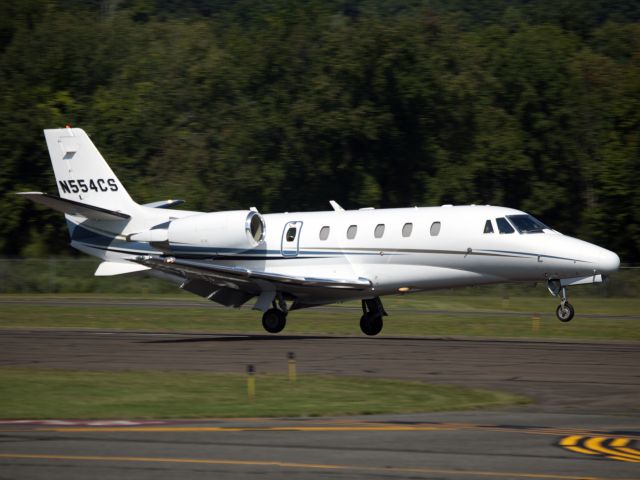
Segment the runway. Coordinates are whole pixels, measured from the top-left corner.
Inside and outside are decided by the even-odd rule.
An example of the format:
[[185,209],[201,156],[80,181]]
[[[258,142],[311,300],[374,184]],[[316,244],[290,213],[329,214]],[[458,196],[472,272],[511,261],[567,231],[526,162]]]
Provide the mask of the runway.
[[296,353],[299,374],[322,374],[407,379],[509,391],[532,397],[536,408],[569,408],[573,411],[620,414],[640,411],[640,345],[633,343],[556,342],[550,341],[456,339],[447,338],[363,337],[268,335],[222,335],[195,333],[191,334],[81,330],[6,330],[0,330],[0,365],[93,370],[117,370],[148,369],[244,373],[247,364],[254,364],[259,373],[286,373],[288,351]]
[[[161,426],[117,427],[3,426],[0,458],[3,474],[13,478],[90,478],[233,478],[427,478],[465,479],[482,478],[525,479],[637,479],[640,456],[619,452],[627,461],[609,459],[605,453],[578,454],[557,444],[563,438],[586,437],[607,445],[616,440],[637,441],[639,435],[621,431],[629,426],[628,419],[574,414],[527,414],[524,424],[521,412],[468,412],[464,413],[330,419],[220,421],[176,423]],[[600,430],[603,426],[618,433],[605,433]]]
[[131,424],[0,423],[0,478],[245,478],[419,478],[466,479],[471,478],[640,479],[640,379],[640,350],[635,343],[610,343],[420,338],[171,334],[138,332],[50,330],[0,330],[0,365],[99,370],[154,369],[188,371],[243,372],[247,363],[255,364],[259,372],[285,372],[287,352],[297,354],[299,375],[316,373],[410,379],[501,390],[527,395],[534,400],[533,405],[497,411],[374,416],[329,419],[213,420]]

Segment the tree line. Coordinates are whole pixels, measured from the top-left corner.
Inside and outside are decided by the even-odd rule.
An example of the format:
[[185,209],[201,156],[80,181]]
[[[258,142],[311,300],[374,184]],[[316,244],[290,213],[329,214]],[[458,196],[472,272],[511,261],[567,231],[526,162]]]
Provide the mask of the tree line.
[[474,2],[458,0],[264,0],[185,0],[10,0],[0,3],[0,189],[4,206],[0,212],[0,254],[33,256],[69,253],[66,228],[60,214],[43,210],[13,194],[24,189],[57,192],[41,129],[71,125],[85,128],[132,195],[140,204],[165,198],[185,198],[189,209],[205,211],[257,207],[262,212],[327,209],[330,198],[347,208],[453,204],[495,204],[526,210],[560,231],[613,249],[629,264],[640,260],[640,2],[613,0],[485,0]]

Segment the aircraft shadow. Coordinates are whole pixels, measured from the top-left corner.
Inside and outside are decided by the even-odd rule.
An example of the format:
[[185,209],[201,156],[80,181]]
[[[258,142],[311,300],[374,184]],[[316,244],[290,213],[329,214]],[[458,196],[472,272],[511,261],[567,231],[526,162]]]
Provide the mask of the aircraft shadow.
[[136,343],[151,344],[193,343],[204,342],[219,342],[217,343],[232,342],[261,341],[282,341],[317,340],[329,340],[350,339],[352,340],[358,337],[313,336],[279,336],[257,335],[235,335],[231,336],[202,337],[190,338],[168,339],[140,341]]
[[[525,344],[529,345],[540,344],[552,344],[558,347],[565,346],[573,346],[574,342],[568,342],[540,339],[490,338],[421,337],[393,337],[389,336],[369,337],[318,335],[263,335],[257,334],[239,335],[231,334],[223,335],[199,336],[195,334],[191,337],[139,341],[134,343],[147,344],[168,344],[191,343],[203,343],[210,342],[214,343],[262,341],[279,342],[314,340],[341,340],[375,342],[379,341],[404,342],[419,342],[438,343],[443,342],[454,343],[485,343],[508,344]],[[581,344],[587,346],[592,343],[597,346],[598,342],[586,342]]]

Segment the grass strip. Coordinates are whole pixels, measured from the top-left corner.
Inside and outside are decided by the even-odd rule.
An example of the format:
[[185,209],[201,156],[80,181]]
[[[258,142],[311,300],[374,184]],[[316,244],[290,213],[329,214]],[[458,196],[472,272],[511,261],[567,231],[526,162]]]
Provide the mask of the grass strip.
[[[560,300],[547,294],[541,295],[537,290],[530,295],[477,295],[469,294],[475,289],[463,289],[444,292],[440,291],[386,296],[382,297],[385,307],[392,311],[403,310],[452,310],[460,312],[471,311],[533,312],[553,315]],[[103,303],[108,302],[146,301],[151,302],[174,303],[177,308],[186,303],[189,307],[199,302],[203,308],[225,308],[213,302],[183,291],[169,294],[115,294],[111,293],[71,294],[51,294],[47,293],[31,294],[0,294],[0,302],[15,300],[37,303],[41,301],[82,301]],[[579,290],[570,290],[570,302],[577,308],[577,314],[632,315],[640,315],[640,297],[626,297],[578,296]],[[331,305],[331,307],[348,307],[360,309],[360,301],[349,301]],[[250,309],[254,302],[250,300],[242,309]]]
[[[457,305],[451,298],[438,297],[431,299],[418,297],[414,300],[407,296],[407,302],[394,298],[384,304],[391,316],[386,317],[382,335],[415,336],[461,336],[598,340],[640,341],[640,302],[630,299],[594,304],[582,300],[575,305],[579,312],[571,323],[561,323],[554,317],[555,303],[552,298],[536,303],[530,299],[510,299],[506,304],[504,300],[463,297]],[[175,307],[167,306],[132,307],[96,305],[39,305],[35,297],[32,304],[3,304],[0,313],[0,328],[84,328],[217,333],[263,333],[260,313],[247,309],[233,309],[213,308],[209,305],[182,307],[177,300]],[[313,309],[290,312],[284,334],[308,334],[361,335],[358,324],[361,313],[357,308],[338,307],[330,309]],[[532,312],[543,313],[535,319],[533,314],[524,315],[511,311],[525,306]],[[601,315],[637,315],[629,318],[597,317]],[[485,314],[487,308],[501,314]],[[167,301],[161,295],[152,299]],[[425,312],[425,310],[443,310],[443,312]],[[580,316],[589,312],[592,317]],[[455,309],[455,315],[446,311]]]
[[152,371],[96,372],[15,368],[0,368],[0,418],[9,419],[116,419],[185,418],[325,416],[425,412],[485,408],[527,403],[527,398],[507,393],[417,382],[328,376],[300,376],[297,382],[291,383],[285,375],[256,375],[256,397],[251,401],[247,394],[247,379],[244,375]]

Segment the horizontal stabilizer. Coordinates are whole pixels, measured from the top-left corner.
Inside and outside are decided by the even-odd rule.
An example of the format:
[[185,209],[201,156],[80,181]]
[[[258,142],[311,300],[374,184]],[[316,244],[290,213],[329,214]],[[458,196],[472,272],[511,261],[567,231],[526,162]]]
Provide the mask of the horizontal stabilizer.
[[135,263],[129,263],[117,262],[103,261],[98,267],[94,275],[97,276],[111,276],[132,273],[148,270],[151,268]]
[[176,199],[170,199],[168,200],[163,200],[145,204],[141,206],[152,208],[160,208],[164,209],[166,208],[170,208],[184,204],[185,202],[184,200]]
[[41,204],[53,209],[67,214],[83,216],[88,219],[95,220],[118,220],[129,219],[130,215],[80,202],[73,200],[65,199],[52,195],[40,192],[20,192],[17,194],[28,198],[36,203]]

